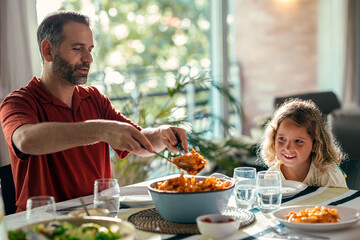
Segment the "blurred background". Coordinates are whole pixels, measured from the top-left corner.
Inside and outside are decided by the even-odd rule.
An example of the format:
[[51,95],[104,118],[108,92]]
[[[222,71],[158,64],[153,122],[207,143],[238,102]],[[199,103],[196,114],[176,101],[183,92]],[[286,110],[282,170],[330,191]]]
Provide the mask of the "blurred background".
[[[136,123],[144,127],[162,124],[176,124],[184,127],[188,130],[190,148],[194,148],[210,162],[202,174],[220,172],[232,176],[233,168],[239,166],[254,166],[260,169],[265,168],[256,159],[256,145],[262,134],[263,126],[272,115],[277,98],[306,94],[330,93],[334,95],[336,103],[328,101],[328,95],[321,96],[320,102],[330,108],[325,117],[332,116],[330,122],[346,152],[351,156],[351,160],[360,159],[357,147],[353,146],[360,136],[358,123],[360,95],[359,66],[359,35],[360,4],[355,0],[130,0],[1,0],[0,51],[1,63],[0,100],[13,90],[27,84],[33,76],[41,74],[41,60],[36,40],[36,30],[38,25],[48,13],[58,10],[75,10],[90,16],[95,44],[94,59],[87,84],[95,86],[110,98],[115,106]],[[131,156],[121,161],[113,154],[114,174],[123,185],[179,172],[180,171],[160,159]],[[7,147],[1,134],[1,165],[9,165]]]

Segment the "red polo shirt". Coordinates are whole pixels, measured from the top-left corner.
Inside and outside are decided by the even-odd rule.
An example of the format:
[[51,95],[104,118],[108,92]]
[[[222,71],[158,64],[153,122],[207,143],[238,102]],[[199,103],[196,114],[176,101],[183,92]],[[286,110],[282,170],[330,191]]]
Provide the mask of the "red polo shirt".
[[[40,195],[49,195],[54,196],[56,202],[87,195],[93,194],[93,186],[95,179],[111,177],[109,146],[107,143],[101,142],[94,144],[72,148],[64,151],[43,155],[29,155],[21,153],[15,149],[12,143],[12,133],[20,126],[27,123],[54,122],[79,122],[94,119],[107,119],[130,123],[140,130],[138,126],[133,123],[114,108],[109,99],[94,87],[88,86],[76,86],[73,97],[73,105],[71,109],[45,89],[40,82],[39,78],[34,77],[27,86],[14,91],[5,98],[0,107],[0,114],[3,131],[8,145],[15,186],[18,211],[26,210],[26,202],[29,197]],[[121,158],[127,157],[128,152],[115,150]]]

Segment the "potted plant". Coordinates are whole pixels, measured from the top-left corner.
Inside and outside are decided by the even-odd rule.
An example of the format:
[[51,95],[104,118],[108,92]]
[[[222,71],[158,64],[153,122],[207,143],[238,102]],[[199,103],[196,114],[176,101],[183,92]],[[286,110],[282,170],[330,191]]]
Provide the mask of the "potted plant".
[[[212,139],[207,136],[207,131],[196,132],[187,120],[189,115],[185,114],[182,116],[176,115],[176,110],[187,109],[186,104],[177,104],[178,96],[182,96],[186,93],[186,89],[190,84],[195,91],[202,92],[208,91],[212,88],[216,88],[227,100],[237,114],[242,115],[241,106],[237,100],[231,95],[229,90],[220,86],[214,85],[207,73],[202,73],[193,77],[185,76],[179,74],[173,87],[168,87],[167,95],[161,96],[163,100],[154,105],[154,101],[148,101],[144,95],[138,94],[136,99],[129,99],[127,103],[123,108],[123,112],[132,113],[137,120],[138,124],[144,127],[166,124],[181,126],[188,130],[189,149],[193,148],[208,160],[208,165],[204,172],[205,174],[214,171],[223,173],[228,175],[232,175],[233,168],[243,164],[248,156],[255,154],[254,149],[259,136],[255,134],[253,137],[245,136],[230,137],[230,135],[224,139]],[[122,186],[173,173],[178,173],[181,171],[171,164],[155,156],[146,158],[131,154],[121,161],[115,153],[112,158],[114,173]],[[208,125],[211,129],[211,115],[206,115],[208,109],[199,108],[194,112],[196,117],[208,117]],[[164,155],[171,158],[170,152],[165,149],[163,152]],[[136,112],[132,111],[136,108]]]

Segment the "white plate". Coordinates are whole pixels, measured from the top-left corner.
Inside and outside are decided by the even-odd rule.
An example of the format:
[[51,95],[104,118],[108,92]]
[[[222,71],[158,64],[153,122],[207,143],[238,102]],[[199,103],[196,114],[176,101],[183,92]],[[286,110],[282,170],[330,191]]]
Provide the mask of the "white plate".
[[299,193],[307,188],[307,185],[301,182],[289,180],[282,180],[282,198],[289,198]]
[[144,206],[154,204],[154,202],[151,197],[150,195],[128,195],[126,196],[120,196],[120,203],[123,205],[130,206],[128,207]]
[[353,225],[360,220],[360,210],[338,206],[325,206],[329,208],[334,208],[338,210],[338,214],[341,218],[340,222],[332,223],[304,223],[288,222],[285,216],[291,211],[297,212],[304,209],[309,208],[314,208],[316,205],[306,205],[302,206],[295,206],[282,208],[274,212],[273,215],[278,221],[290,228],[301,230],[318,231],[328,231],[341,229],[349,227]]
[[120,188],[120,203],[121,205],[125,205],[131,207],[145,206],[149,205],[154,204],[153,198],[149,195],[148,191],[147,186],[133,186],[131,187],[124,187]]

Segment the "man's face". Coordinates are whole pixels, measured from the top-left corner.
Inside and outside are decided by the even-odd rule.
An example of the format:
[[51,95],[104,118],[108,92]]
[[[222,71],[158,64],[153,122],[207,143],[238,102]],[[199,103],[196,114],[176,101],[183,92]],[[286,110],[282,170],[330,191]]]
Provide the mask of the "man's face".
[[88,71],[83,73],[76,71],[83,68],[85,68],[90,69],[90,64],[85,62],[80,64],[72,65],[65,59],[61,57],[59,51],[56,51],[56,52],[53,59],[52,69],[54,73],[74,84],[77,85],[85,84],[87,81]]
[[90,65],[93,61],[92,57],[91,52],[94,46],[93,41],[92,33],[89,27],[84,24],[73,22],[64,25],[63,30],[65,35],[65,39],[59,46],[55,48],[55,52],[53,58],[52,67],[53,73],[70,82],[76,85],[84,84],[87,82],[87,78],[90,67]]

